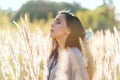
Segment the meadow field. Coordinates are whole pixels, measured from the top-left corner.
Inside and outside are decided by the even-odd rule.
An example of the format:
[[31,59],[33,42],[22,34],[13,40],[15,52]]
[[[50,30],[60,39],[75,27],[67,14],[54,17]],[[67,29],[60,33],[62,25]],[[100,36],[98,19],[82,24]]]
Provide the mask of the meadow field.
[[[0,31],[0,80],[43,80],[44,76],[43,75],[45,74],[44,69],[46,69],[46,59],[51,49],[51,40],[49,36],[49,27],[52,21],[51,20],[51,19],[47,21],[42,20],[39,22],[32,24],[28,21],[27,17],[24,18],[26,19],[21,19],[20,23],[13,22],[13,25],[17,26],[14,28],[9,27],[3,28]],[[90,77],[90,80],[120,80],[120,31],[117,30],[115,26],[112,33],[109,29],[104,31],[98,31],[94,33],[93,34],[89,39],[90,40],[80,41],[80,42],[82,45],[82,51]],[[7,26],[12,26],[10,25],[4,25]],[[44,29],[43,27],[44,25]]]

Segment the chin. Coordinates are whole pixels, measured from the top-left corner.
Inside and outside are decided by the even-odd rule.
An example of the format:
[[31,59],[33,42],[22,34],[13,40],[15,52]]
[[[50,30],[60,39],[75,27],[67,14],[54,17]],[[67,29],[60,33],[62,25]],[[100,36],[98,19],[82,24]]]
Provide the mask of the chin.
[[51,34],[50,35],[51,38],[55,38],[55,36]]
[[51,38],[56,39],[57,37],[53,35],[50,35]]

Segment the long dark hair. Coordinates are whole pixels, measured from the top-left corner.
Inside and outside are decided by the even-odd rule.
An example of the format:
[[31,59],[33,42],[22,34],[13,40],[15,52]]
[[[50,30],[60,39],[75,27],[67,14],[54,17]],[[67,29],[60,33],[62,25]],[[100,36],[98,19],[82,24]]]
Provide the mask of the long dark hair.
[[[67,26],[71,31],[66,40],[65,44],[65,48],[70,47],[76,47],[81,50],[81,46],[79,42],[79,38],[81,38],[83,41],[85,36],[85,31],[80,21],[74,14],[69,12],[70,11],[61,11],[57,13],[60,14],[64,14],[66,20]],[[58,51],[58,46],[59,46],[56,40],[54,38],[53,41],[53,48],[48,60],[49,60],[53,57],[54,53],[57,59]]]

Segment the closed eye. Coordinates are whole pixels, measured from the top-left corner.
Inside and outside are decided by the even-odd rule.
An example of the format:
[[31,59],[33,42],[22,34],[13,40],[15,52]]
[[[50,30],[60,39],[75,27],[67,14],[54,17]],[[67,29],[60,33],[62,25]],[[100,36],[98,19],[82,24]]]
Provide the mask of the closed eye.
[[55,22],[58,24],[61,24],[61,22],[59,21]]
[[61,24],[61,22],[59,18],[55,19],[54,20],[56,24]]

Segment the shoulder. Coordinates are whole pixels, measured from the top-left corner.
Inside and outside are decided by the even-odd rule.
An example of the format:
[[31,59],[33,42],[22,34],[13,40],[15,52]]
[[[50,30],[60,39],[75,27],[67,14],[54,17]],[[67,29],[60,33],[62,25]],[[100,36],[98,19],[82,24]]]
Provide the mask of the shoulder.
[[71,56],[72,60],[75,59],[76,59],[79,64],[84,63],[82,64],[86,64],[82,61],[84,61],[83,58],[83,56],[80,50],[76,47],[73,47],[69,49],[72,51]]
[[81,51],[76,47],[72,47],[71,50],[75,53],[81,53]]
[[73,58],[81,58],[82,60],[82,55],[80,50],[76,47],[71,47],[73,48],[70,48],[59,50],[59,54],[60,52],[59,57],[62,57],[62,60],[65,56],[65,59],[70,58],[70,59]]
[[74,55],[76,55],[78,57],[82,57],[82,54],[80,50],[76,47],[72,47],[71,49]]

